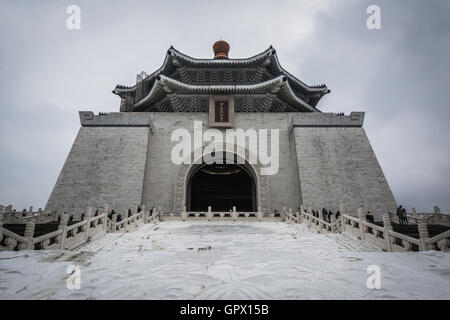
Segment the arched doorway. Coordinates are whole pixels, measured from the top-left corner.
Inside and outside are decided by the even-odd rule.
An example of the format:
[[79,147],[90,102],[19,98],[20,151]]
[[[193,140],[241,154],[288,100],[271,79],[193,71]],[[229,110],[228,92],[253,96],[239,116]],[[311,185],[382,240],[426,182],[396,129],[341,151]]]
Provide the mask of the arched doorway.
[[188,211],[207,211],[210,205],[213,211],[230,211],[234,205],[237,211],[244,212],[257,212],[256,189],[256,183],[254,174],[248,165],[236,164],[199,164],[192,168],[188,177],[186,195],[186,206]]

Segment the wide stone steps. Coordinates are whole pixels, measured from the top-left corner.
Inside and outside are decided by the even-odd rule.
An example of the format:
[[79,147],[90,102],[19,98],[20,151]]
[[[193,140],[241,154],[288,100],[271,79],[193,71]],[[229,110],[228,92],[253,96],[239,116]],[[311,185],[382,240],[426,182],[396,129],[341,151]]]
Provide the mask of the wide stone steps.
[[[404,225],[396,223],[392,223],[393,229],[396,232],[398,232],[414,238],[419,239],[420,237],[417,226],[416,224],[412,224]],[[450,226],[428,224],[427,226],[428,232],[430,238],[442,233],[448,230],[450,230]],[[376,225],[383,226],[383,222],[375,222]]]
[[382,251],[381,249],[375,246],[351,236],[344,234],[339,233],[337,234],[325,234],[327,237],[332,239],[338,243],[349,249],[350,251],[357,252],[375,252]]

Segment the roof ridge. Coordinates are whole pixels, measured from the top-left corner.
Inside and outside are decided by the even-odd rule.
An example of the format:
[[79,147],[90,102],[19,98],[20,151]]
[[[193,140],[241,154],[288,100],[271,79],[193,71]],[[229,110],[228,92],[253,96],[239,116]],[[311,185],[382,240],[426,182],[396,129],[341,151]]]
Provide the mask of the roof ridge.
[[241,62],[255,59],[258,57],[266,55],[272,50],[274,50],[274,49],[271,44],[267,49],[259,53],[249,57],[245,58],[231,58],[225,59],[203,58],[196,58],[189,55],[183,53],[172,46],[167,50],[169,51],[167,52],[172,51],[183,57],[186,57],[194,61],[203,62],[213,62],[222,63],[226,64],[228,62],[225,61]]

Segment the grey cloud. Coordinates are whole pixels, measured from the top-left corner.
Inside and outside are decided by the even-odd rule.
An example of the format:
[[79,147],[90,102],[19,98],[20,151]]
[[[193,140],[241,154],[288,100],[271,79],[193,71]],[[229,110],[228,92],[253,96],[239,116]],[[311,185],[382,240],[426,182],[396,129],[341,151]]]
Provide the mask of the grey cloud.
[[[398,202],[428,212],[435,203],[448,212],[450,208],[449,185],[449,123],[450,79],[450,4],[445,1],[342,1],[324,0],[320,1],[173,1],[169,2],[153,1],[28,1],[0,3],[0,37],[2,41],[0,53],[0,133],[1,167],[0,204],[10,204],[22,208],[31,205],[44,206],[79,128],[78,110],[118,111],[119,99],[110,93],[117,83],[132,84],[139,71],[152,72],[161,66],[166,51],[171,44],[187,54],[198,57],[212,57],[211,44],[221,36],[230,43],[232,57],[250,56],[260,52],[272,44],[276,48],[283,67],[309,84],[326,83],[333,91],[318,105],[322,110],[334,112],[366,111],[366,131]],[[77,3],[82,9],[82,30],[69,32],[65,27],[66,6]],[[375,3],[381,7],[382,29],[370,31],[366,27],[366,7]]]

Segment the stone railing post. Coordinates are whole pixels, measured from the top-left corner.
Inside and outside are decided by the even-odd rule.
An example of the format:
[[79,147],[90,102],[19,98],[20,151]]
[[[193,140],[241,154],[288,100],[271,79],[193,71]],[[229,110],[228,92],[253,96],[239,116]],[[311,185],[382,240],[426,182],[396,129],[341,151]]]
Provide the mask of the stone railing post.
[[289,208],[288,211],[289,216],[292,218],[294,216],[292,210],[292,208]]
[[238,217],[237,215],[236,208],[237,207],[233,206],[232,219],[234,221],[236,221]]
[[305,210],[304,206],[302,204],[300,207],[300,212],[297,213],[298,221],[299,223],[303,223],[303,213]]
[[163,210],[162,210],[161,206],[158,206],[158,219],[156,220],[161,220],[163,214]]
[[33,238],[35,230],[35,223],[32,221],[31,221],[27,223],[25,229],[24,236],[27,240],[26,250],[32,250],[34,249]]
[[213,216],[212,214],[212,210],[211,206],[208,206],[208,211],[206,217],[208,221],[211,221]]
[[310,208],[309,206],[307,211],[310,216],[309,216],[307,220],[309,222],[307,223],[309,227],[312,223],[312,219],[311,216],[313,216],[313,212],[311,206]]
[[86,207],[85,212],[85,216],[84,214],[83,220],[86,222],[84,230],[85,232],[84,239],[86,240],[86,242],[90,235],[90,219],[92,212],[92,208],[90,207]]
[[438,206],[434,206],[433,209],[434,212],[433,217],[432,219],[433,223],[439,224],[440,220],[440,216],[441,212],[440,208]]
[[361,208],[358,208],[359,227],[361,236],[361,239],[364,240],[365,238],[365,227],[362,223],[366,221],[365,216],[365,208],[363,207],[359,207]]
[[116,232],[117,230],[117,224],[116,226],[118,217],[117,213],[114,213],[112,216],[112,232]]
[[123,223],[122,225],[123,225],[124,232],[127,232],[128,228],[128,211],[129,210],[125,209],[124,218],[122,219]]
[[261,206],[258,206],[257,219],[258,221],[262,221],[263,219],[263,214],[261,208]]
[[31,217],[33,213],[33,206],[30,206],[29,209],[28,213]]
[[388,214],[383,214],[382,218],[383,220],[383,224],[384,232],[383,236],[385,241],[386,249],[387,252],[391,252],[392,250],[392,245],[389,232],[393,230],[392,224],[391,222],[390,215]]
[[147,220],[147,213],[145,209],[146,209],[145,205],[141,205],[141,209],[142,215],[141,220],[142,218],[144,222],[143,223],[145,224]]
[[184,205],[181,213],[181,219],[182,221],[186,221],[187,217],[186,205],[185,207]]
[[[106,204],[105,203],[102,209],[102,214],[103,212],[104,216],[101,220],[101,223],[104,225],[102,226],[105,233],[107,230],[107,221],[109,206]],[[100,221],[97,222],[97,223],[98,224]]]
[[341,225],[342,231],[343,232],[345,232],[345,228],[346,228],[345,224],[344,213],[345,213],[344,206],[342,203],[339,208],[340,217],[339,217]]
[[429,235],[426,221],[424,220],[419,220],[417,225],[420,238],[419,241],[420,247],[420,251],[424,251],[428,250],[428,247],[425,241],[429,239]]
[[[134,227],[136,228],[138,225],[137,216],[136,218],[137,212],[137,208],[138,207],[134,206],[132,208],[132,215]],[[130,225],[131,227],[131,222]]]
[[2,229],[3,225],[4,213],[4,207],[2,206],[0,206],[0,241],[2,241],[3,237]]
[[335,233],[333,232],[336,232],[336,218],[334,214],[333,213],[330,217],[331,231],[331,232]]
[[61,215],[61,219],[59,224],[58,227],[59,230],[62,230],[59,241],[59,249],[64,250],[67,236],[67,226],[68,220],[69,218],[67,213],[65,213]]

